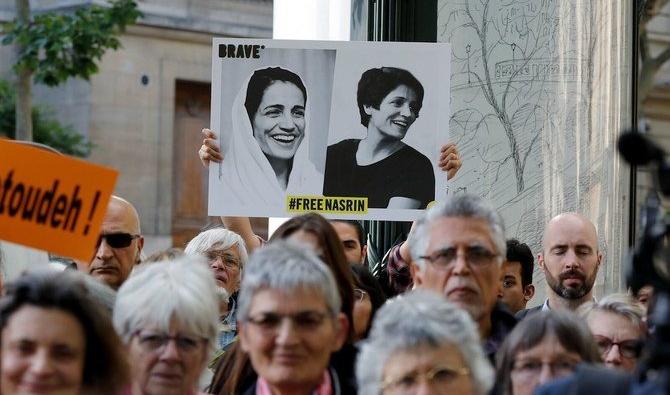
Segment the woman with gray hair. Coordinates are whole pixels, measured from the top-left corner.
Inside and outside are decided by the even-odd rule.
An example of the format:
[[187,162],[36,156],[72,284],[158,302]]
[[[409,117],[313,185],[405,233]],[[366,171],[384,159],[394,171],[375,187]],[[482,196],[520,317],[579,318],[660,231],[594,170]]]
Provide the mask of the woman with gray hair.
[[253,386],[245,391],[244,395],[265,394],[281,395],[288,394],[304,395],[319,394],[350,394],[352,390],[342,386],[346,383],[341,381],[334,369],[327,368],[331,355],[343,345],[347,337],[348,323],[346,316],[340,312],[341,300],[338,288],[331,270],[307,246],[283,241],[276,241],[254,253],[245,271],[240,293],[238,314],[240,347],[248,354],[258,378]]
[[389,301],[378,311],[368,339],[364,341],[357,361],[356,370],[360,395],[371,395],[412,394],[421,389],[433,388],[438,394],[485,395],[493,385],[493,370],[481,347],[477,329],[474,323],[467,313],[438,295],[428,291],[416,290]]
[[629,295],[620,293],[609,295],[596,302],[590,302],[580,307],[577,313],[584,318],[598,346],[605,365],[611,368],[631,372],[635,370],[644,340],[646,336],[646,325],[643,319],[645,315],[644,306]]
[[237,299],[242,271],[248,259],[247,251],[243,240],[238,234],[224,228],[218,227],[202,231],[190,241],[185,248],[185,254],[201,256],[206,259],[217,283],[217,293],[219,297],[219,312],[220,322],[216,345],[217,352],[212,363],[216,362],[223,352],[224,348],[233,342],[237,334],[236,316],[237,306]]
[[132,374],[132,385],[124,395],[191,395],[196,393],[199,378],[213,349],[217,328],[218,309],[215,281],[204,262],[183,258],[175,261],[154,263],[138,266],[118,291],[113,318],[114,326],[127,347]]

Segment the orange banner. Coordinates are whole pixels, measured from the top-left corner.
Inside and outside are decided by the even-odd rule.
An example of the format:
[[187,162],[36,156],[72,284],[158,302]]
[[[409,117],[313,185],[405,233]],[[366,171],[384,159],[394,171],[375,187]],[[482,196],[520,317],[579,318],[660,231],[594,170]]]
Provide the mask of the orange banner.
[[100,227],[118,175],[117,171],[74,158],[53,153],[37,148],[7,140],[0,140],[0,239],[48,251],[62,256],[90,260],[96,244]]

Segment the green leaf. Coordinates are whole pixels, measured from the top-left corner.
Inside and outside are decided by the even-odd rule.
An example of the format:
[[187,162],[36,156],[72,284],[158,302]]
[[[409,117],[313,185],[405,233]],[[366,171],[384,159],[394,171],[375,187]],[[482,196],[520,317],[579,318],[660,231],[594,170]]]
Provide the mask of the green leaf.
[[[87,157],[90,153],[94,145],[89,142],[79,133],[70,126],[60,124],[53,116],[51,111],[42,106],[37,106],[32,109],[32,113],[34,141],[50,146],[65,154],[81,157]],[[14,138],[15,118],[15,95],[13,87],[10,83],[4,80],[0,80],[0,136],[4,136],[10,138]]]
[[116,0],[109,2],[109,7],[90,5],[77,9],[74,15],[52,12],[36,15],[29,24],[13,23],[4,24],[6,35],[1,42],[6,45],[18,44],[20,48],[14,70],[28,69],[34,72],[35,81],[52,86],[62,83],[71,77],[87,79],[98,70],[97,63],[108,49],[120,49],[120,42],[117,37],[130,24],[134,23],[141,15],[134,0]]

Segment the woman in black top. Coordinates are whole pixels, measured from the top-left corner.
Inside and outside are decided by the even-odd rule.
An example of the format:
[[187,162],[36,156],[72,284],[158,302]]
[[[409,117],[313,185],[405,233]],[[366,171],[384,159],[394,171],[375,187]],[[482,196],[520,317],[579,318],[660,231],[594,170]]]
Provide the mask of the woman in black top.
[[357,95],[358,106],[362,125],[367,128],[367,135],[363,140],[348,139],[328,147],[323,195],[328,196],[367,197],[369,208],[384,208],[417,209],[425,208],[435,197],[435,180],[430,160],[418,151],[402,142],[408,130],[419,115],[424,95],[424,89],[420,82],[407,70],[391,67],[369,69],[363,73],[358,84]]

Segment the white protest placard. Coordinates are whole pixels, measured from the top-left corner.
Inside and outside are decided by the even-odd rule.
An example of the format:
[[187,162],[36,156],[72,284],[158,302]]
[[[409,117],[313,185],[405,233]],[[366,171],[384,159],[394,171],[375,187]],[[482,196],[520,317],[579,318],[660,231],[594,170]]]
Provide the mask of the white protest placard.
[[441,146],[449,141],[449,101],[450,49],[449,44],[216,39],[213,44],[211,129],[216,132],[224,159],[221,164],[211,164],[209,178],[209,215],[286,217],[306,212],[318,212],[329,218],[404,220],[415,220],[432,201],[445,199],[447,191],[446,174],[437,167]]

